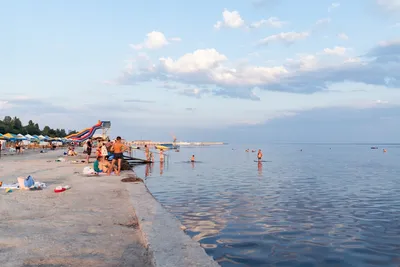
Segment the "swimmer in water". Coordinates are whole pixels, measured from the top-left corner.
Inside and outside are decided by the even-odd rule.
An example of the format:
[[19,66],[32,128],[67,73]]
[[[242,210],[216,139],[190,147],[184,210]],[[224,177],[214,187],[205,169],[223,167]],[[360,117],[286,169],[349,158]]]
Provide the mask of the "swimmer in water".
[[260,160],[261,162],[263,154],[262,153],[260,148],[258,151],[257,157],[259,162]]
[[195,162],[195,157],[196,156],[192,155],[191,160],[191,162]]

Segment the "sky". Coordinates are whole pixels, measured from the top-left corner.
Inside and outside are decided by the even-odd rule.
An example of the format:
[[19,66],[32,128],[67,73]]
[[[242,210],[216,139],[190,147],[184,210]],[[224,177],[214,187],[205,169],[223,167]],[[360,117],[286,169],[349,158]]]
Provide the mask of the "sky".
[[179,140],[249,142],[399,142],[400,132],[400,0],[357,0],[338,2],[323,0],[290,1],[286,0],[223,0],[215,1],[151,0],[145,1],[123,0],[116,1],[94,0],[79,1],[20,0],[16,1],[1,1],[0,18],[0,31],[2,35],[0,46],[0,117],[7,115],[20,117],[25,124],[30,119],[55,128],[80,129],[92,126],[99,120],[111,120],[111,136],[120,135],[128,139],[147,139],[170,140],[174,134]]

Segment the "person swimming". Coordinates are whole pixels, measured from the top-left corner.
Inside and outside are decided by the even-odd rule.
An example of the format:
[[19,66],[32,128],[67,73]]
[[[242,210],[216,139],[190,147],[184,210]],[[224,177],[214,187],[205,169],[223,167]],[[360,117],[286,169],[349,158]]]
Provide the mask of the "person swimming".
[[262,153],[260,148],[258,151],[257,157],[259,162],[260,160],[261,162],[263,154]]
[[192,155],[191,160],[191,162],[195,162],[195,155]]

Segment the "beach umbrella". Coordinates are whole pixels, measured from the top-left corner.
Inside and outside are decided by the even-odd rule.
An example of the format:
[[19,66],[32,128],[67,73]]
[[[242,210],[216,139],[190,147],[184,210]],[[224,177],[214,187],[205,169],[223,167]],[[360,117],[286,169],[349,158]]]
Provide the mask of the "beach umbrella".
[[40,135],[39,134],[38,139],[43,140],[46,138],[42,135]]
[[14,135],[10,133],[7,133],[2,136],[6,137],[4,138],[11,139],[16,137]]

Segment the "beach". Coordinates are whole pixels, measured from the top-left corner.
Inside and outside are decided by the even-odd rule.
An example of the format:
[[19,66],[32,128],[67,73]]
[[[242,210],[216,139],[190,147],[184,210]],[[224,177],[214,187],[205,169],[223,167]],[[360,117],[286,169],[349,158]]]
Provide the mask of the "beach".
[[[55,160],[62,155],[63,149],[44,153],[30,153],[3,157],[0,161],[0,181],[7,184],[16,182],[17,178],[31,175],[35,180],[46,184],[47,188],[38,191],[16,190],[10,193],[0,192],[0,233],[0,256],[3,266],[150,266],[218,266],[204,251],[199,244],[188,237],[175,217],[165,211],[149,192],[143,183],[122,183],[120,179],[133,175],[132,171],[121,172],[121,176],[83,176],[81,173],[84,167],[89,165],[84,163],[74,164],[70,162],[56,162]],[[54,192],[56,186],[72,186],[69,190],[59,193]],[[139,220],[135,213],[136,208],[140,213]],[[85,155],[81,155],[73,160],[83,159]]]
[[[40,191],[16,190],[10,193],[1,192],[0,251],[3,266],[37,266],[41,265],[54,266],[152,266],[142,235],[138,227],[137,220],[133,207],[129,203],[129,196],[124,184],[119,181],[120,177],[112,176],[83,177],[80,173],[85,164],[72,164],[65,162],[54,162],[61,151],[53,151],[42,154],[25,156],[16,155],[1,159],[1,178],[3,182],[10,183],[15,181],[17,176],[33,176],[35,180],[46,183],[48,187]],[[60,185],[69,185],[73,188],[61,193],[54,193],[54,188]]]

